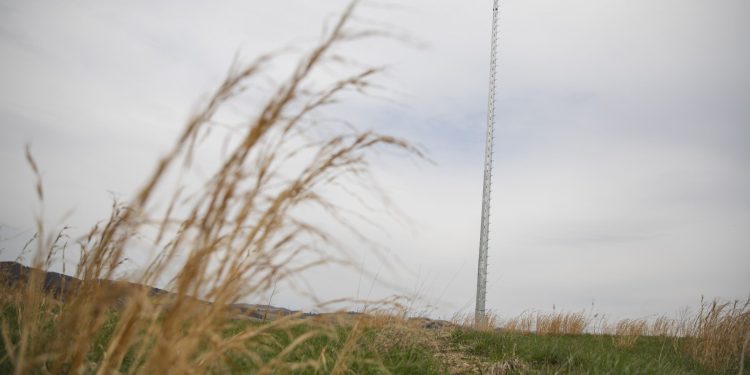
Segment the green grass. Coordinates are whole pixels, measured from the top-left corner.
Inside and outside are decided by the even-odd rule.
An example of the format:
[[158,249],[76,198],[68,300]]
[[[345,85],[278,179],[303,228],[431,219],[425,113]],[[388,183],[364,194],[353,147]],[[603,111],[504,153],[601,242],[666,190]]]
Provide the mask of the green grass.
[[[348,351],[347,374],[450,374],[449,366],[436,354],[438,350],[464,356],[480,364],[477,368],[486,370],[494,364],[515,360],[524,366],[522,370],[514,370],[519,374],[737,374],[737,368],[712,371],[702,367],[684,351],[685,340],[666,337],[640,337],[632,347],[618,347],[615,337],[606,335],[544,336],[458,329],[447,335],[436,335],[434,331],[423,331],[415,336],[415,327],[392,328],[388,325],[372,326],[360,329],[352,342],[352,325],[309,321],[300,321],[299,325],[281,330],[271,330],[266,334],[247,340],[247,347],[265,364],[275,358],[297,338],[312,332],[312,337],[285,355],[274,368],[273,374],[328,374],[332,372],[338,359]],[[236,351],[226,351],[224,365],[211,371],[217,374],[241,374],[258,372],[259,368],[247,355]],[[99,331],[87,359],[97,364],[103,357],[117,322],[117,313],[113,312]],[[2,308],[2,323],[7,327],[11,341],[18,342],[18,309],[6,303]],[[223,335],[230,336],[261,326],[262,322],[234,321],[229,323]],[[5,344],[0,339],[0,373],[13,373],[13,367],[7,358]],[[56,319],[50,319],[37,334],[47,337],[55,334]],[[134,363],[132,349],[125,358],[121,370],[125,373]],[[205,350],[212,350],[207,342]]]
[[[346,344],[352,329],[350,325],[324,326],[313,322],[300,324],[290,329],[282,330],[272,330],[267,334],[247,341],[248,347],[266,363],[276,357],[297,338],[309,332],[317,333],[283,358],[282,363],[274,368],[273,374],[330,374]],[[371,328],[365,328],[357,336],[347,360],[347,374],[447,374],[447,367],[433,356],[431,349],[421,344],[407,340],[396,340],[382,330]],[[117,324],[117,313],[112,312],[97,334],[87,358],[91,363],[98,363],[104,356],[108,344]],[[224,353],[226,366],[214,369],[215,374],[244,374],[257,372],[258,368],[250,358],[235,352]],[[2,308],[2,321],[8,329],[11,340],[15,345],[19,341],[18,309],[10,304],[5,304]],[[229,328],[223,333],[227,336],[237,334],[247,329],[259,326],[260,322],[237,321],[229,323]],[[13,367],[6,356],[7,352],[4,342],[0,339],[0,374],[13,373]],[[320,365],[286,369],[284,364],[301,363],[307,360],[319,360],[322,352],[325,359]],[[121,371],[126,372],[133,364],[133,349],[125,357]],[[55,331],[55,319],[50,319],[41,335],[53,335]]]
[[531,334],[518,334],[461,330],[455,330],[449,338],[450,344],[456,349],[469,353],[489,362],[504,362],[516,357],[528,367],[521,373],[529,374],[736,374],[737,369],[729,369],[713,372],[703,368],[690,358],[682,348],[682,343],[679,339],[664,337],[640,337],[632,347],[622,348],[615,345],[615,337],[607,335],[542,336]]
[[[348,362],[348,373],[357,374],[447,374],[447,367],[436,359],[430,349],[418,343],[403,342],[393,345],[381,345],[386,338],[383,332],[372,328],[367,328],[358,336]],[[351,333],[352,328],[348,326],[339,326],[332,330],[326,328],[284,357],[285,361],[295,363],[319,359],[323,354],[325,361],[318,367],[292,369],[282,372],[275,368],[274,373],[303,374],[330,374]],[[256,353],[266,362],[271,360],[298,337],[308,332],[316,330],[316,324],[302,324],[287,331],[273,331],[269,336],[264,338],[265,343]],[[257,370],[251,361],[241,356],[230,354],[229,369],[221,369],[218,373],[245,373]],[[247,327],[259,323],[237,322],[230,333],[236,333]]]

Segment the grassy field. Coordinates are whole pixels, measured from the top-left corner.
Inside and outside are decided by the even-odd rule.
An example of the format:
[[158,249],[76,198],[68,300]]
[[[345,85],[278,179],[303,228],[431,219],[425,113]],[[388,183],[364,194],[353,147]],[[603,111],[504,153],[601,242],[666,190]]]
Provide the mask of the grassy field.
[[[274,328],[275,322],[224,320],[222,334],[224,339],[254,333],[243,340],[243,348],[218,349],[220,341],[204,340],[195,354],[221,357],[202,369],[204,373],[225,374],[265,373],[284,374],[395,374],[737,374],[739,362],[735,358],[721,367],[703,365],[691,355],[695,338],[681,338],[665,336],[641,336],[624,345],[621,336],[602,334],[539,334],[510,332],[499,330],[477,330],[450,323],[428,329],[423,319],[408,319],[387,315],[355,316],[344,314],[333,314],[311,318],[293,318]],[[112,310],[95,334],[80,373],[98,373],[118,328],[119,313]],[[9,356],[8,347],[18,348],[20,337],[19,321],[21,312],[18,306],[5,302],[2,313],[4,339],[0,342],[0,373],[12,373],[17,369]],[[137,352],[153,349],[145,332],[140,332],[116,369],[121,373],[140,373],[145,361]],[[60,305],[49,305],[42,329],[36,333],[41,343],[48,343],[49,347],[36,349],[51,353],[55,335],[58,330]],[[46,373],[51,369],[42,361],[26,369],[23,373]],[[69,372],[69,365],[57,367],[63,372]]]
[[641,337],[633,347],[624,348],[616,346],[616,337],[608,335],[563,335],[503,334],[466,330],[455,330],[450,337],[451,344],[459,350],[491,363],[506,363],[516,371],[510,373],[547,374],[724,374],[735,374],[737,369],[727,369],[711,370],[703,367],[694,361],[687,353],[681,340],[667,337]]
[[[349,318],[345,315],[339,316],[334,315],[329,319],[301,319],[269,329],[273,322],[244,321],[226,320],[222,335],[227,338],[253,332],[258,334],[244,340],[244,348],[217,351],[209,339],[201,343],[197,355],[218,355],[221,360],[203,369],[205,373],[225,374],[267,373],[314,374],[345,373],[366,374],[414,374],[418,373],[435,374],[449,373],[447,366],[436,354],[437,348],[429,331],[422,331],[404,321],[387,318]],[[118,313],[110,312],[107,318],[94,335],[83,368],[82,373],[97,373],[113,340],[118,323]],[[14,373],[17,369],[7,348],[17,348],[20,340],[20,330],[17,324],[21,313],[17,306],[5,303],[2,315],[5,337],[0,343],[0,373]],[[152,350],[145,332],[140,332],[139,337],[127,351],[117,369],[121,373],[140,373],[144,364],[137,353],[142,350]],[[36,349],[52,353],[55,333],[60,330],[57,307],[48,312],[46,325],[36,334],[43,347]],[[23,373],[49,373],[54,362],[41,360],[33,366],[27,367]],[[60,372],[66,373],[71,370],[69,365],[56,363]]]

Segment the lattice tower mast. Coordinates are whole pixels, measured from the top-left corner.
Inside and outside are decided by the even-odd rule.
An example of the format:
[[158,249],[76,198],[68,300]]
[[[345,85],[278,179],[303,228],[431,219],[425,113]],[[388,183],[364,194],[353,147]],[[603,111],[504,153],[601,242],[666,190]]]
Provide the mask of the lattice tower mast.
[[498,14],[499,0],[493,0],[493,12],[491,32],[491,43],[489,89],[486,133],[484,167],[480,237],[477,282],[477,290],[475,310],[475,324],[479,325],[483,324],[485,317],[486,287],[487,281],[488,247],[491,191],[494,137],[495,103],[496,79],[498,23]]

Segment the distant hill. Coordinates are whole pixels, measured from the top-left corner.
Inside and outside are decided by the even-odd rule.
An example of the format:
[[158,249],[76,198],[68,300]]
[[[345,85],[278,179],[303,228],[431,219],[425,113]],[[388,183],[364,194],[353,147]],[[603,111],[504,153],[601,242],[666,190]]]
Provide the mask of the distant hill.
[[[34,272],[42,273],[43,279],[42,287],[44,292],[63,302],[75,293],[81,286],[83,281],[75,277],[59,273],[28,267],[17,262],[0,262],[0,285],[5,288],[10,288],[25,284]],[[265,320],[298,313],[298,311],[267,305],[239,303],[228,306],[234,318],[245,318]],[[163,289],[125,281],[117,281],[101,279],[95,281],[106,285],[115,295],[113,307],[117,308],[123,305],[128,292],[134,289],[147,288],[149,297],[163,297],[167,300],[176,294]],[[309,316],[314,314],[303,314]]]

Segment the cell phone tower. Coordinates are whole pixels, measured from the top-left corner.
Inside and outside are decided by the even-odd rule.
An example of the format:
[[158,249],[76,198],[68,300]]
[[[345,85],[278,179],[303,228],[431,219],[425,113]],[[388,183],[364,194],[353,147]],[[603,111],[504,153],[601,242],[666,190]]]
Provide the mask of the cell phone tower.
[[484,166],[481,220],[478,267],[477,282],[477,290],[475,310],[475,325],[480,326],[485,324],[485,309],[487,276],[488,254],[489,227],[491,192],[494,136],[495,104],[496,77],[498,22],[498,14],[499,0],[493,0],[493,12],[491,32],[491,43],[489,89]]

